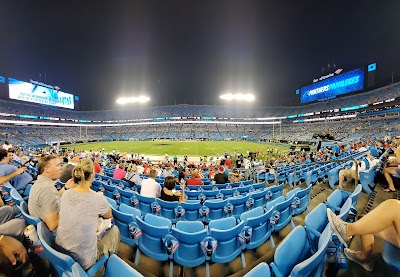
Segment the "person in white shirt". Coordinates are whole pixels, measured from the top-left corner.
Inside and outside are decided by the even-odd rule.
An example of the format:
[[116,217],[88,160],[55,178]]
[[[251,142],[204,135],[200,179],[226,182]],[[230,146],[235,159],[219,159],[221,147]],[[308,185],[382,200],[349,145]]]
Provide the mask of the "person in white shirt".
[[4,149],[8,151],[11,147],[12,149],[12,144],[7,141],[6,140],[2,147]]
[[[380,157],[378,152],[375,148],[371,148],[367,153],[367,157],[365,158],[360,161],[360,165],[358,167],[358,173],[367,171],[376,165],[379,161],[380,160],[376,157]],[[352,168],[347,169],[343,169],[339,171],[339,187],[342,187],[346,179],[355,179],[356,177],[356,166],[357,165],[353,164]]]
[[140,195],[147,197],[157,198],[160,197],[161,193],[161,188],[160,184],[155,181],[156,175],[157,177],[157,172],[155,169],[151,169],[149,174],[149,178],[147,179],[142,180],[141,189]]

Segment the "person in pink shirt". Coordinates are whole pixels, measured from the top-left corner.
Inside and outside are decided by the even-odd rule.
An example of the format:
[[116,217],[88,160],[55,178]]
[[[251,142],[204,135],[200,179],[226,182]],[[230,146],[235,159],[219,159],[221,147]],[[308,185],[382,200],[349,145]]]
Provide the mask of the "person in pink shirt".
[[117,180],[122,180],[126,175],[125,166],[125,162],[121,161],[118,165],[116,169],[115,169],[113,174],[113,178]]

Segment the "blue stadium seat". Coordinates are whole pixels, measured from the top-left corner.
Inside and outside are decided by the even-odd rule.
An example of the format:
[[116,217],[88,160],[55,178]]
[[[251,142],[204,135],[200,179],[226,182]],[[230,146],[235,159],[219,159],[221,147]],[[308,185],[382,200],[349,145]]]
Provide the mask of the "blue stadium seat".
[[30,215],[29,214],[28,206],[26,202],[24,201],[22,201],[19,206],[18,206],[22,214],[22,216],[27,223],[28,225],[32,224],[36,227],[39,222],[41,222],[40,218],[34,217]]
[[212,261],[218,263],[226,263],[230,262],[234,259],[241,254],[242,267],[245,267],[245,263],[244,256],[242,250],[242,244],[239,240],[238,236],[243,230],[244,226],[244,222],[236,223],[236,219],[233,217],[229,217],[227,218],[212,220],[209,224],[209,232],[210,236],[216,240],[218,244],[216,249],[211,258]]
[[252,249],[256,248],[265,243],[269,238],[269,242],[272,250],[275,247],[273,239],[271,235],[273,229],[271,225],[269,220],[273,213],[273,208],[266,212],[262,207],[258,207],[246,212],[240,215],[240,220],[244,222],[246,226],[252,227],[252,234],[250,242],[246,246],[247,249]]
[[234,193],[236,189],[232,188],[230,189],[220,189],[220,192],[224,195],[224,199],[226,199],[233,196]]
[[255,199],[254,200],[254,206],[252,207],[261,207],[265,205],[267,201],[265,197],[269,190],[268,189],[264,189],[262,190],[258,190],[254,192],[251,193],[251,198]]
[[276,199],[281,196],[283,195],[283,187],[284,185],[282,184],[280,185],[279,185],[268,187],[268,188],[272,193],[272,198],[269,200],[273,200]]
[[260,183],[253,184],[253,188],[256,190],[264,189],[266,185],[266,184],[265,180],[264,182],[260,182]]
[[141,211],[143,215],[148,213],[152,213],[151,204],[157,201],[155,200],[157,199],[150,197],[146,197],[141,195],[137,193],[135,193],[135,197],[139,200],[139,204],[137,208]]
[[294,195],[291,195],[293,196],[287,199],[282,196],[266,204],[266,209],[269,210],[274,207],[273,217],[276,218],[275,221],[273,228],[274,228],[274,231],[278,231],[282,229],[283,229],[289,222],[292,229],[294,228],[294,224],[292,220],[292,204],[294,199]]
[[199,195],[203,192],[200,190],[190,190],[186,189],[185,192],[185,196],[187,196],[188,200],[197,200]]
[[103,186],[105,190],[104,193],[104,195],[112,199],[114,198],[113,192],[114,194],[114,192],[117,188],[118,187],[114,185],[110,185],[106,183],[103,183]]
[[107,261],[104,277],[117,277],[128,276],[139,277],[144,276],[141,274],[116,255],[114,253]]
[[240,196],[232,197],[228,198],[228,202],[233,205],[233,209],[232,214],[235,218],[239,218],[241,214],[245,212],[247,210],[246,203],[249,199],[249,195],[245,195],[247,196]]
[[216,198],[216,196],[219,192],[219,190],[204,190],[202,193],[206,196],[206,200],[211,200]]
[[261,263],[260,263],[256,266],[250,271],[246,274],[245,273],[244,277],[270,277],[271,275],[270,269],[267,263],[263,262]]
[[386,241],[385,240],[384,249],[382,255],[383,260],[390,266],[395,269],[395,270],[400,271],[400,248]]
[[[172,261],[172,253],[168,253],[168,250],[164,244],[163,240],[170,233],[172,224],[170,220],[168,219],[151,214],[147,213],[143,220],[136,216],[136,221],[138,225],[142,232],[142,234],[139,239],[139,250],[149,257],[158,261],[165,261],[170,260],[170,275],[171,277],[173,268]],[[137,262],[139,262],[141,258],[137,257]]]
[[290,198],[293,194],[295,196],[294,201],[296,201],[297,207],[293,209],[293,216],[296,216],[300,214],[304,211],[306,210],[307,213],[309,213],[308,205],[310,201],[310,194],[312,187],[312,185],[311,185],[304,189],[297,188],[287,193],[286,198]]
[[117,202],[113,199],[110,198],[106,196],[105,197],[108,202],[110,206],[116,209],[118,209],[118,207]]
[[[37,226],[37,233],[44,250],[45,256],[48,259],[51,266],[55,272],[57,276],[61,276],[68,272],[72,272],[72,266],[77,263],[69,256],[57,251],[54,249],[55,243],[54,239],[55,239],[54,235],[50,232],[44,222],[39,222]],[[93,276],[106,261],[108,257],[103,255],[90,269],[86,271],[89,276]]]
[[117,189],[120,194],[120,203],[123,203],[127,205],[131,205],[131,198],[136,195],[135,194],[132,190],[126,189],[122,189],[118,187],[117,188]]
[[13,188],[14,189],[11,189],[9,194],[13,202],[17,205],[19,205],[23,200],[24,202],[24,200],[20,194],[19,194],[17,190]]
[[228,199],[217,199],[213,200],[206,200],[203,204],[209,208],[209,213],[207,217],[206,218],[206,222],[210,222],[211,220],[220,219],[224,217],[225,217],[225,213],[224,208],[228,203]]
[[202,205],[199,200],[187,200],[181,203],[181,207],[185,209],[185,213],[183,219],[189,221],[195,221],[200,219],[200,215],[199,210],[202,206]]
[[314,252],[316,252],[318,245],[319,238],[324,230],[328,224],[327,209],[326,205],[324,203],[320,203],[305,217],[304,224],[305,228],[307,232],[311,247]]
[[170,219],[172,223],[176,223],[178,221],[178,217],[175,212],[175,207],[176,209],[179,205],[179,202],[177,201],[172,202],[166,201],[160,200],[162,199],[157,199],[157,203],[159,204],[161,208],[160,213],[159,215],[165,218],[166,218]]
[[206,257],[201,248],[201,242],[207,237],[208,233],[203,224],[199,221],[181,221],[176,223],[176,227],[172,227],[172,234],[179,242],[179,246],[174,254],[174,261],[179,264],[186,267],[194,267],[198,266],[202,264],[206,261]]

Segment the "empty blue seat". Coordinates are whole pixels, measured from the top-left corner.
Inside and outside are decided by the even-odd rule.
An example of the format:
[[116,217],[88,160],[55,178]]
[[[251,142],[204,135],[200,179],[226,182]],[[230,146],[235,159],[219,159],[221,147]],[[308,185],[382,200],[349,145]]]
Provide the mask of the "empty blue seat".
[[[146,214],[143,220],[136,216],[136,221],[138,225],[142,232],[142,234],[139,239],[139,249],[145,254],[149,257],[159,261],[165,261],[169,259],[169,256],[165,247],[162,240],[166,235],[170,233],[171,228],[172,224],[170,220],[165,218],[150,214]],[[139,258],[136,259],[139,261]]]
[[266,184],[265,180],[264,182],[260,182],[260,183],[253,184],[253,188],[256,190],[264,189],[266,185]]
[[220,192],[224,195],[224,199],[226,199],[233,196],[234,193],[236,189],[232,188],[230,189],[220,189]]
[[271,275],[270,269],[267,263],[263,262],[256,266],[250,271],[246,274],[245,273],[244,277],[270,277]]
[[273,200],[276,199],[281,196],[283,195],[283,184],[280,185],[279,185],[268,187],[268,188],[272,193],[272,198],[269,200]]
[[181,203],[181,207],[185,209],[185,213],[183,219],[186,220],[191,221],[195,221],[200,219],[200,215],[199,210],[202,206],[202,205],[199,200],[187,200]]
[[210,222],[211,220],[220,219],[224,217],[225,217],[226,213],[225,214],[224,208],[228,203],[228,199],[217,199],[213,200],[206,200],[203,204],[209,208],[209,213],[206,218],[206,222]]
[[307,232],[311,247],[314,251],[315,252],[318,246],[318,244],[319,238],[322,233],[328,224],[327,209],[326,205],[324,203],[320,203],[305,217],[304,224],[305,228]]
[[118,187],[114,185],[110,185],[106,183],[103,183],[103,188],[105,189],[104,194],[106,196],[112,199],[114,198],[114,194],[113,194],[114,192],[117,188]]
[[139,204],[137,208],[141,211],[143,215],[148,213],[152,213],[151,204],[157,201],[155,200],[157,199],[150,197],[146,197],[141,195],[137,193],[135,193],[135,197],[139,200]]
[[203,192],[200,190],[187,190],[186,188],[185,192],[185,196],[187,196],[188,200],[197,200],[198,198],[198,196]]
[[179,205],[179,202],[175,201],[174,202],[164,201],[160,199],[157,199],[157,203],[160,205],[161,209],[159,215],[165,218],[166,218],[170,219],[172,223],[176,223],[178,220],[178,218],[175,212],[175,207],[176,209]]
[[116,255],[114,253],[107,261],[106,267],[105,269],[105,273],[102,277],[115,277],[130,276],[137,277],[144,276],[141,274]]
[[118,187],[117,188],[117,189],[120,194],[120,203],[124,203],[124,204],[132,206],[131,199],[135,195],[134,191],[127,189],[122,189]]
[[235,218],[239,218],[241,214],[245,212],[247,210],[246,203],[249,199],[249,195],[245,195],[247,196],[240,196],[232,197],[228,198],[228,202],[233,205],[233,209],[232,214]]
[[274,227],[274,231],[278,231],[282,229],[290,222],[290,225],[292,229],[294,228],[294,224],[292,220],[292,205],[294,197],[294,195],[293,194],[291,198],[286,199],[282,196],[266,204],[266,209],[268,210],[272,208],[274,208],[273,216],[275,219]]
[[297,202],[297,207],[293,209],[293,215],[295,216],[301,214],[301,213],[306,210],[308,214],[309,212],[308,205],[310,201],[310,194],[312,187],[312,185],[311,185],[304,189],[297,188],[294,190],[288,192],[286,196],[286,198],[290,198],[293,194],[295,198],[294,200]]
[[265,188],[263,190],[259,190],[251,193],[251,198],[255,199],[254,200],[254,206],[252,207],[261,207],[265,205],[267,201],[265,197],[269,190]]
[[386,241],[385,240],[384,249],[382,255],[383,260],[390,266],[395,269],[395,270],[400,271],[400,248]]
[[216,249],[211,258],[212,261],[218,263],[227,263],[231,261],[241,254],[242,267],[245,267],[245,263],[244,256],[242,252],[242,244],[238,237],[242,231],[244,227],[244,222],[236,223],[236,219],[233,217],[229,217],[227,218],[212,220],[209,224],[209,232],[210,236],[216,240],[218,244]]
[[179,242],[179,246],[174,254],[174,261],[179,264],[186,267],[195,267],[205,263],[206,257],[201,248],[200,243],[207,237],[208,233],[203,224],[199,221],[180,221],[175,225],[177,226],[172,228],[172,234]]
[[269,221],[273,213],[273,208],[266,212],[262,207],[257,207],[240,215],[240,220],[245,222],[245,226],[252,227],[252,234],[250,242],[246,246],[247,249],[253,249],[258,247],[263,244],[269,239],[269,241],[271,248],[275,247],[273,239],[271,236],[273,229]]
[[110,198],[106,196],[105,197],[107,200],[110,206],[116,209],[118,208],[117,202],[113,199]]
[[206,201],[207,200],[215,199],[217,194],[219,193],[219,190],[205,190],[201,193],[206,197]]

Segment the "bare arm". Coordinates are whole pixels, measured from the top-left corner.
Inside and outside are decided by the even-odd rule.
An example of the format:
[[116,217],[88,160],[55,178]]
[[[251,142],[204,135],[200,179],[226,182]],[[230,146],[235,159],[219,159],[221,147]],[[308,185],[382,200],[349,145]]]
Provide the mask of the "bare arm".
[[26,167],[20,167],[22,168],[18,168],[17,170],[10,174],[4,176],[0,176],[0,184],[2,184],[9,181],[19,174],[25,173],[24,172],[26,169]]
[[59,215],[58,211],[48,214],[46,214],[43,218],[43,220],[47,226],[50,231],[52,231],[58,228],[59,220]]
[[102,216],[103,218],[107,218],[106,219],[111,217],[112,215],[112,211],[110,207],[109,210],[103,215]]

